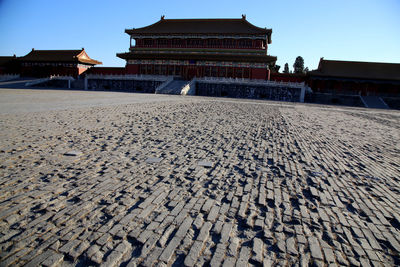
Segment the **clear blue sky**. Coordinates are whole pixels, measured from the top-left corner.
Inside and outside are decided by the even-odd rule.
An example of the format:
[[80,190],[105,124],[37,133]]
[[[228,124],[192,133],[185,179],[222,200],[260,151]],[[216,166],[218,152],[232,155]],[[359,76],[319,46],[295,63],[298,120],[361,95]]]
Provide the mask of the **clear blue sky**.
[[147,26],[159,20],[161,15],[171,18],[240,18],[242,14],[247,14],[247,20],[259,27],[273,28],[272,42],[267,53],[278,57],[278,63],[283,71],[283,65],[288,62],[291,70],[296,57],[301,55],[310,69],[315,69],[321,57],[328,59],[400,63],[400,0],[280,0],[254,0],[221,0],[182,1],[166,0],[121,1],[81,0],[0,0],[0,56],[11,55],[23,56],[33,49],[76,49],[85,48],[90,57],[102,61],[104,66],[124,66],[125,62],[114,55],[120,52],[127,52],[129,47],[129,36],[123,32],[127,28]]

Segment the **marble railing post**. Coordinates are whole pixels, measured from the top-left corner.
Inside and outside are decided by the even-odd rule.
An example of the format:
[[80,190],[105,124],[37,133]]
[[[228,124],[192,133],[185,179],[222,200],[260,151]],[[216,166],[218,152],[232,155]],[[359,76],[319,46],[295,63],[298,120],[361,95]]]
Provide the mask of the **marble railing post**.
[[84,79],[84,90],[88,90],[88,81],[87,74]]
[[305,89],[306,85],[304,84],[301,88],[300,99],[298,100],[302,103],[304,103],[305,91]]

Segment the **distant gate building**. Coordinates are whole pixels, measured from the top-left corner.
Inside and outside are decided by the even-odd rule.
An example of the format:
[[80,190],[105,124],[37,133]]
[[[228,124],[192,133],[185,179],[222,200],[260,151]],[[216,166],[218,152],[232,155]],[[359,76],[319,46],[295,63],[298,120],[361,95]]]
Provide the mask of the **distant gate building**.
[[270,67],[275,66],[276,57],[267,55],[267,49],[271,41],[272,30],[255,26],[247,21],[244,14],[241,19],[165,19],[163,15],[160,21],[146,27],[129,29],[124,31],[130,35],[130,52],[117,54],[121,58],[126,60],[126,73],[131,74],[164,75],[179,76],[185,79],[191,79],[195,77],[226,77],[269,80]]

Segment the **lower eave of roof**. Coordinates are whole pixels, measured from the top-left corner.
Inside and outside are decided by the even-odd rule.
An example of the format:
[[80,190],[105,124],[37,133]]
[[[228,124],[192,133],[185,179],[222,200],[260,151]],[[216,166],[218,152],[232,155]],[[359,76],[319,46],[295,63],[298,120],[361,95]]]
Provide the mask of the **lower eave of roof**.
[[101,65],[102,63],[102,62],[95,60],[84,60],[80,59],[79,62],[80,64],[84,64],[97,65]]
[[217,54],[195,53],[185,53],[171,54],[173,53],[160,54],[148,53],[150,54],[140,53],[118,53],[117,57],[127,60],[132,59],[151,59],[168,60],[166,59],[173,60],[205,60],[226,61],[245,62],[249,62],[276,63],[277,57],[266,55],[227,55],[225,54],[221,55]]

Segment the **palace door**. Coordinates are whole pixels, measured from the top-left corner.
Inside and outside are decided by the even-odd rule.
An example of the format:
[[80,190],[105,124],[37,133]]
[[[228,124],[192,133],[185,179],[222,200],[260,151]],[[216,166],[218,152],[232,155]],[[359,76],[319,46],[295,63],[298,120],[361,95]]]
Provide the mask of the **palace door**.
[[189,80],[194,79],[192,78],[196,77],[197,71],[196,67],[189,67],[187,70],[187,72],[186,79]]

